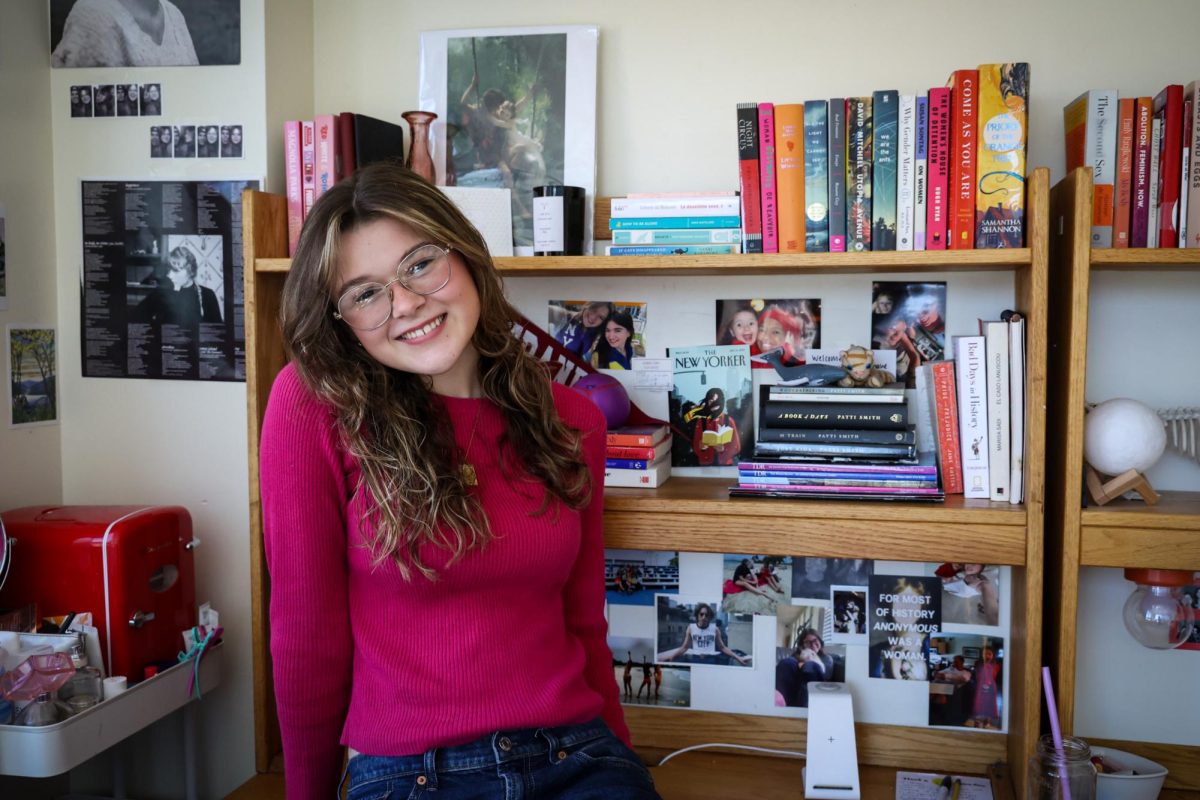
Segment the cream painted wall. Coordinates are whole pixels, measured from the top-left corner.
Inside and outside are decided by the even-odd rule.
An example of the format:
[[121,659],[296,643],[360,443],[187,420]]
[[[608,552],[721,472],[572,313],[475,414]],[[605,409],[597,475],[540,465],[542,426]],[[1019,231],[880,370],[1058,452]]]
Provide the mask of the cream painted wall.
[[[1166,0],[1138,7],[1134,21],[1128,3],[1117,0],[1013,0],[998,10],[938,0],[917,0],[891,5],[855,0],[838,4],[765,0],[751,7],[717,0],[648,3],[629,0],[500,3],[466,0],[449,4],[314,0],[314,109],[323,112],[353,110],[393,120],[417,103],[420,31],[518,25],[594,23],[600,27],[597,194],[735,188],[736,180],[733,104],[745,100],[801,101],[808,98],[855,95],[886,87],[914,92],[942,83],[953,68],[991,61],[1022,60],[1032,63],[1029,165],[1051,167],[1053,181],[1063,176],[1061,107],[1089,87],[1114,88],[1124,96],[1156,93],[1165,83],[1197,77],[1194,32],[1200,22],[1200,6],[1190,0]],[[1103,276],[1095,282],[1089,392],[1096,400],[1124,393],[1159,407],[1200,403],[1195,372],[1172,373],[1169,351],[1197,339],[1195,277],[1158,274]],[[750,295],[750,289],[731,279],[704,281],[509,280],[510,296],[535,321],[546,321],[545,302],[552,297],[602,295],[651,303],[647,337],[652,349],[695,342],[711,328],[712,298]],[[1128,681],[1097,671],[1080,680],[1080,730],[1094,736],[1147,738],[1197,743],[1184,726],[1174,693],[1128,690]],[[1101,654],[1132,647],[1111,611],[1131,586],[1111,572],[1085,576],[1080,608],[1098,610],[1080,619],[1080,665],[1112,663]],[[825,297],[827,320],[843,326],[828,333],[854,337],[865,285],[773,278],[754,280],[754,293]],[[1138,672],[1148,686],[1195,673],[1198,653],[1153,654],[1137,651],[1146,668]],[[997,287],[953,277],[949,306],[951,333],[962,332],[972,323],[966,313]],[[1200,467],[1169,455],[1151,475],[1161,488],[1200,488]],[[941,20],[953,33],[986,23],[1009,36],[929,36]],[[852,56],[848,31],[857,30],[862,53]],[[1131,31],[1153,31],[1153,43],[1132,40]],[[790,24],[749,24],[749,18],[789,20]],[[1138,727],[1123,724],[1133,715],[1152,722]]]
[[[9,359],[4,329],[7,324],[56,324],[55,228],[53,214],[53,161],[49,131],[51,110],[49,58],[45,43],[48,39],[48,20],[44,5],[38,2],[0,3],[0,203],[6,210],[7,286],[8,310],[0,310],[0,370],[8,381]],[[0,390],[6,409],[0,423],[0,509],[43,503],[54,504],[61,500],[61,426],[40,426],[14,429],[8,426],[7,387]],[[61,329],[57,332],[60,351],[64,340]]]

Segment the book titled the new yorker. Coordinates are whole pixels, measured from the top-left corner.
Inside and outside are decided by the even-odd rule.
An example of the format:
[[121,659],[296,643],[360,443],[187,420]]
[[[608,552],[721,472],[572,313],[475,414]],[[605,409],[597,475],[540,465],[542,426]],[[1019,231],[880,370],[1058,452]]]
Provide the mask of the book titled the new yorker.
[[748,345],[738,345],[671,348],[668,354],[673,363],[674,385],[669,397],[669,418],[673,437],[672,466],[730,466],[752,455],[754,445],[751,366]]

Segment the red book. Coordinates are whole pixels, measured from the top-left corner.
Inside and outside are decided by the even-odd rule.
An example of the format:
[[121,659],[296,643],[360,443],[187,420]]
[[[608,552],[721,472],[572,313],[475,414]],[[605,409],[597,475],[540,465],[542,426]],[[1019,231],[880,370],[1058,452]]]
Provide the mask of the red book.
[[1178,218],[1180,194],[1182,147],[1183,85],[1173,84],[1166,87],[1154,98],[1154,116],[1162,121],[1162,133],[1159,152],[1159,207],[1157,223],[1159,227],[1158,247],[1178,248]]
[[927,213],[926,228],[926,250],[947,250],[947,215],[949,207],[950,141],[950,90],[943,87],[930,89],[928,99],[929,123],[929,135],[927,155],[928,163]]
[[949,208],[948,221],[948,249],[974,249],[975,225],[975,164],[976,158],[978,70],[956,70],[948,83],[951,93],[951,139]]
[[670,433],[670,426],[663,424],[657,425],[646,425],[626,426],[611,430],[607,433],[606,448],[623,447],[654,447],[660,442],[667,438]]
[[1131,182],[1132,187],[1131,198],[1130,247],[1143,248],[1147,247],[1150,218],[1149,195],[1151,120],[1152,122],[1152,97],[1138,97],[1135,103],[1134,114],[1134,155]]
[[758,103],[758,123],[760,143],[759,159],[760,171],[761,212],[764,253],[779,253],[776,166],[775,162],[774,105],[770,103]]
[[943,491],[947,494],[962,494],[964,490],[960,445],[956,385],[953,361],[939,361],[932,365],[935,406],[935,423],[942,473]]
[[1122,98],[1118,103],[1116,167],[1114,201],[1113,232],[1113,248],[1129,248],[1135,131],[1135,110],[1136,100],[1132,98]]
[[758,103],[738,103],[737,108],[737,132],[739,159],[739,183],[742,211],[742,252],[747,253],[763,253],[763,234],[761,214],[758,114]]
[[354,172],[356,168],[355,151],[354,115],[349,112],[340,112],[337,118],[337,130],[336,134],[337,152],[335,163],[335,178],[337,182]]

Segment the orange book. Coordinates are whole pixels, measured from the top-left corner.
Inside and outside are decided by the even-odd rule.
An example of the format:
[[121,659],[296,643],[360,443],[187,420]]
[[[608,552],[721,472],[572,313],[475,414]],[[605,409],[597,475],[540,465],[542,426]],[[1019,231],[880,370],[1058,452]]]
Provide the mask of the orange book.
[[804,104],[784,104],[775,106],[774,124],[775,128],[776,181],[779,252],[784,253],[804,252],[806,235],[804,145]]
[[978,69],[955,70],[948,83],[951,93],[951,132],[949,208],[947,245],[949,249],[973,249],[975,245],[975,204],[978,79]]
[[960,494],[964,493],[963,476],[960,452],[959,428],[954,361],[940,361],[932,364],[932,372],[935,406],[935,426],[938,439],[938,451],[940,456],[943,487],[944,494]]
[[1112,247],[1117,248],[1129,248],[1130,232],[1133,162],[1134,158],[1135,98],[1123,98],[1118,101],[1117,149],[1116,158],[1116,180],[1113,223],[1113,236]]

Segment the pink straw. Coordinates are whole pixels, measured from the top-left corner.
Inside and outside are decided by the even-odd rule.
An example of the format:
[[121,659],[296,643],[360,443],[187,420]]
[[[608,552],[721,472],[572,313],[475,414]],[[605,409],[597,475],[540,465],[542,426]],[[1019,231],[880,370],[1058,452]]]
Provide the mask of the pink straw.
[[1068,779],[1065,769],[1065,756],[1058,712],[1054,694],[1050,670],[1049,666],[1044,666],[1042,670],[1043,686],[1054,745],[1059,760],[1060,772],[1059,776],[1064,800],[1071,800],[1071,796]]

